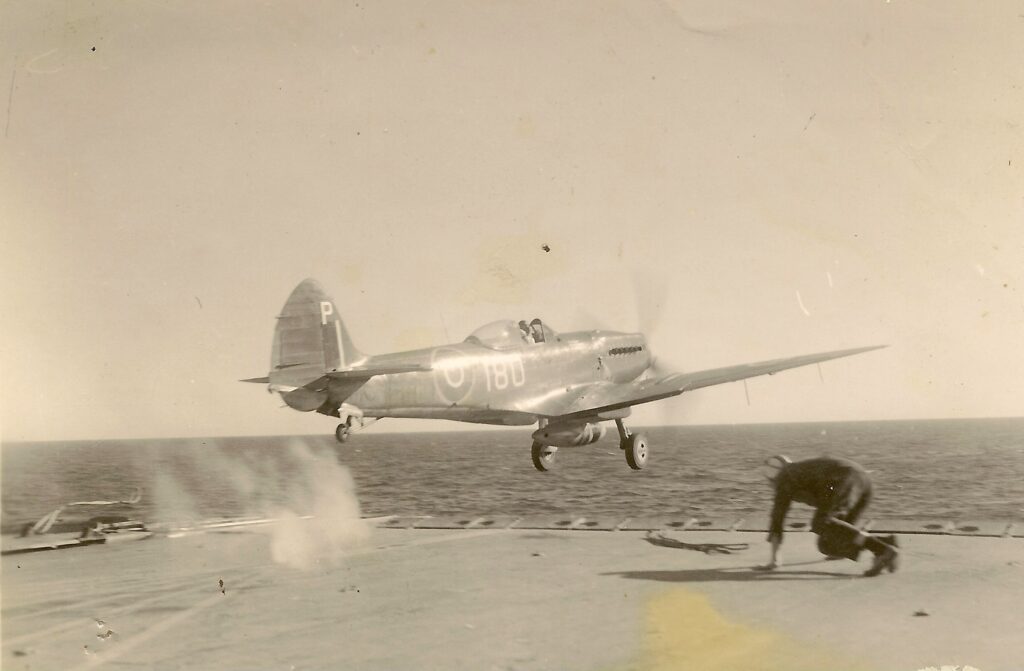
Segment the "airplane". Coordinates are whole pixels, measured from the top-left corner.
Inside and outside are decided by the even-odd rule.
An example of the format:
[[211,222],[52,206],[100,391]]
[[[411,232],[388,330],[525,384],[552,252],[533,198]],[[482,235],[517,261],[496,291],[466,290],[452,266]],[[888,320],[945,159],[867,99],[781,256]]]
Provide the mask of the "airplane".
[[624,423],[632,407],[699,389],[879,349],[885,345],[833,351],[685,373],[659,374],[644,334],[599,330],[559,333],[538,318],[529,323],[502,319],[479,327],[462,342],[390,354],[368,355],[356,348],[334,302],[314,279],[305,279],[292,291],[276,321],[269,375],[241,381],[266,384],[270,393],[278,393],[288,407],[305,412],[313,411],[342,420],[334,432],[338,442],[346,442],[356,423],[383,418],[442,419],[481,424],[511,426],[539,426],[532,434],[531,457],[537,471],[553,470],[557,448],[590,445],[605,436],[607,422],[614,422],[628,467],[640,471],[648,462],[649,442],[645,434],[631,432]]

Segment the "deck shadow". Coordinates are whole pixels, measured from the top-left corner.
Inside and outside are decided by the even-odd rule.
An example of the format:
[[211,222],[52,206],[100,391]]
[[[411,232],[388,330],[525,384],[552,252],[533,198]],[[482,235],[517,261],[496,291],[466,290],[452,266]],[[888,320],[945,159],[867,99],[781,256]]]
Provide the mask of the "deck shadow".
[[750,566],[739,568],[664,570],[607,572],[600,575],[615,576],[629,579],[684,583],[719,582],[761,582],[851,579],[863,577],[857,574],[807,570],[793,570],[759,571]]

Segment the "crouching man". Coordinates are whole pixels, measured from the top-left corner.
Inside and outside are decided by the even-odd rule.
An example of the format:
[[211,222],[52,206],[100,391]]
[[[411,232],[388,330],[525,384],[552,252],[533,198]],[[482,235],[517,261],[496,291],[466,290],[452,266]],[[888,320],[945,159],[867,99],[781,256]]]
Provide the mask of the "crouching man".
[[865,572],[864,576],[876,576],[884,570],[895,571],[898,566],[898,544],[895,536],[875,536],[862,532],[856,525],[870,502],[872,486],[866,471],[858,465],[846,459],[823,457],[794,462],[780,454],[765,461],[766,476],[774,484],[775,494],[768,540],[771,546],[771,558],[768,564],[759,568],[763,570],[773,570],[780,564],[779,551],[782,541],[785,517],[793,500],[816,508],[811,530],[819,536],[818,549],[830,558],[846,558],[856,561],[864,548],[875,554],[872,566]]

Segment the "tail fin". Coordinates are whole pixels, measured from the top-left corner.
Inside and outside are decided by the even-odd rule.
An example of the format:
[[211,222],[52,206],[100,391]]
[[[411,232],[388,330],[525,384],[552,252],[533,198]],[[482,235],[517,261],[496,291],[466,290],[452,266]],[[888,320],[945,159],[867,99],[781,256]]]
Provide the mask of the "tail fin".
[[275,385],[302,386],[330,372],[348,369],[366,357],[355,347],[334,303],[314,279],[306,279],[293,290],[282,310],[275,329],[271,361],[270,382]]

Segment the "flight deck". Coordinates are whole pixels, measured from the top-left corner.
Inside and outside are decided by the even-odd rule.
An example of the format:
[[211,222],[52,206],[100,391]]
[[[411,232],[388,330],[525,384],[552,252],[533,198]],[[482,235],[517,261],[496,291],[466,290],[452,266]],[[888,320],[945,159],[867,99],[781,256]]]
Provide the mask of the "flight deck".
[[1019,669],[1024,656],[1019,605],[1024,598],[1024,527],[1010,522],[874,521],[874,529],[899,531],[903,561],[898,573],[863,578],[866,562],[824,561],[799,518],[791,522],[784,546],[784,566],[772,573],[753,570],[767,558],[762,521],[735,519],[593,517],[566,515],[528,517],[467,515],[451,517],[384,517],[365,521],[367,533],[296,568],[278,557],[281,524],[287,524],[285,539],[299,537],[312,519],[227,521],[161,533],[141,542],[3,557],[3,669],[95,668],[140,669],[519,669],[902,670],[957,667],[994,671]]

